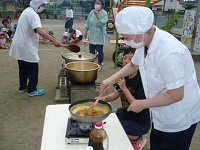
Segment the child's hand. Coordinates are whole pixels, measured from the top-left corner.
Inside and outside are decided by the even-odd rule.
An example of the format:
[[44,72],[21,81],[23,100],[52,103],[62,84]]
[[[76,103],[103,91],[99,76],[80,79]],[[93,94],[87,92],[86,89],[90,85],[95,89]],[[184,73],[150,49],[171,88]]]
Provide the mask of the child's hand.
[[120,86],[121,90],[123,90],[127,89],[125,80],[126,79],[122,78],[118,80],[118,85]]
[[7,28],[10,29],[11,29],[11,24],[9,24],[11,23],[7,24]]
[[66,41],[66,44],[70,44],[71,42],[70,41]]

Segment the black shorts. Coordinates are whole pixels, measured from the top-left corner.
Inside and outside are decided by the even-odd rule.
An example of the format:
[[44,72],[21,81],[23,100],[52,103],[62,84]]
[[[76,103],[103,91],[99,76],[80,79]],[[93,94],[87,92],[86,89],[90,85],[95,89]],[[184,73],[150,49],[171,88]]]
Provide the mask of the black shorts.
[[73,18],[71,19],[65,23],[65,28],[70,29],[72,28],[73,24]]

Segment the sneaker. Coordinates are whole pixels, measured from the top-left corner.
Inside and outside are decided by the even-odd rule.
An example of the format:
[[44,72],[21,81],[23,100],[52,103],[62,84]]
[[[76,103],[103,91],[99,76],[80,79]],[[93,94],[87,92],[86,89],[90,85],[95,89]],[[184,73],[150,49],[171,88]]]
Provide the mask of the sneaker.
[[101,63],[100,62],[98,71],[101,71],[103,66],[103,63]]
[[101,65],[98,70],[99,71],[103,70],[102,69]]
[[44,94],[45,92],[45,90],[43,89],[36,89],[38,90],[34,90],[33,92],[27,94],[30,96],[39,96]]
[[23,93],[28,91],[27,87],[26,89],[20,90],[19,89],[19,93]]
[[143,146],[144,147],[147,142],[146,138],[144,136],[141,140],[137,141],[131,141],[132,144],[134,148],[134,150],[142,150]]

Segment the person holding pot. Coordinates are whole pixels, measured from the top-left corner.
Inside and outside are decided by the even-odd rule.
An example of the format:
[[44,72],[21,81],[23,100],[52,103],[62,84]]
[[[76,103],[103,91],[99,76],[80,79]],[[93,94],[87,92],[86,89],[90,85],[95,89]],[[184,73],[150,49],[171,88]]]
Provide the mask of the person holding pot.
[[[143,148],[147,141],[145,137],[142,136],[145,134],[149,131],[150,127],[150,118],[149,109],[145,109],[138,113],[133,112],[129,112],[125,109],[126,110],[117,111],[117,113],[116,114],[122,125],[132,144],[135,150],[139,150]],[[118,80],[116,88],[113,93],[112,93],[100,99],[108,102],[116,100],[119,96],[121,98],[121,102],[122,106],[128,106],[133,101],[132,97],[133,97],[139,100],[142,99],[146,99],[139,71],[136,71],[136,72],[124,78]],[[131,60],[135,52],[135,49],[130,47],[130,48],[126,49],[123,54],[123,64],[124,66],[128,64]]]
[[[132,97],[132,102],[127,111],[133,111],[138,113],[145,109],[150,108],[152,116],[152,128],[150,136],[150,142],[151,150],[188,150],[198,122],[200,121],[200,91],[196,76],[196,73],[193,60],[187,47],[185,46],[173,36],[153,25],[154,15],[150,9],[145,7],[134,6],[125,8],[116,15],[115,25],[118,33],[120,33],[124,38],[126,44],[136,49],[136,52],[130,63],[125,66],[112,76],[102,81],[100,88],[100,93],[109,89],[118,80],[135,72],[139,69],[141,76],[146,99],[142,100],[138,100]],[[144,49],[145,45],[148,49],[146,54]]]
[[104,10],[105,2],[104,0],[96,0],[95,3],[95,9],[94,9],[89,13],[88,18],[86,22],[85,29],[84,37],[89,39],[89,52],[95,55],[96,51],[98,52],[98,63],[101,67],[103,66],[104,54],[103,48],[106,42],[107,44],[108,40],[108,39],[106,31],[106,25],[108,20],[108,16],[106,11]]
[[46,39],[47,39],[53,42],[53,43],[56,47],[60,47],[60,42],[45,32],[42,28],[41,22],[40,18],[38,14],[44,10],[45,4],[47,4],[47,0],[31,0],[30,5],[30,7],[26,8],[22,13],[18,21],[18,26],[15,33],[11,46],[10,50],[9,55],[16,59],[18,61],[19,71],[19,83],[20,81],[19,92],[21,93],[28,92],[28,95],[31,96],[44,95],[45,91],[46,90],[37,88],[38,80],[39,65],[38,64],[39,60],[40,60],[38,55],[39,43],[39,35]]

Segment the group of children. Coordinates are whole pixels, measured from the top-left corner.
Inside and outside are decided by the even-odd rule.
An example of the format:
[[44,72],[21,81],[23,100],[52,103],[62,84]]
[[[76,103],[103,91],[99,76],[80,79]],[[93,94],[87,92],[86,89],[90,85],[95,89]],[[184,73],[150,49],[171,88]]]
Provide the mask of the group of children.
[[[12,19],[9,17],[8,17],[2,20],[2,26],[0,26],[0,49],[8,49],[10,46],[11,40],[12,42],[12,38],[14,35],[14,33],[17,27],[17,25],[16,23],[13,27],[12,23]],[[71,28],[68,31],[68,32],[65,31],[61,39],[61,43],[66,44],[80,44],[83,38],[82,32],[80,30]],[[54,33],[53,31],[48,31],[48,34],[55,38]],[[51,42],[46,39],[42,38],[40,40],[47,42]]]
[[[83,38],[82,32],[81,31],[77,29],[71,29],[73,28],[69,29],[69,32],[64,32],[64,33],[61,39],[61,43],[66,44],[80,44]],[[48,34],[53,37],[55,38],[54,33],[53,31],[49,31]],[[41,40],[49,42],[52,42],[47,40],[45,40],[47,39],[42,38]]]
[[0,48],[3,49],[7,49],[11,46],[10,45],[8,42],[9,37],[8,37],[6,28],[2,28],[0,32]]
[[69,34],[68,32],[64,32],[61,42],[63,43],[72,44],[80,44],[83,38],[83,36],[81,32],[82,31],[80,31],[77,29],[69,29]]
[[17,26],[16,23],[13,27],[12,23],[12,19],[8,16],[8,17],[2,20],[2,26],[0,26],[0,49],[8,49],[10,46],[10,44],[8,44],[12,41],[12,37],[13,37]]
[[[0,26],[0,49],[6,49],[10,48],[10,44],[14,35],[14,31],[15,31],[17,26],[16,23],[13,27],[11,18],[8,17],[8,18],[3,19],[2,24],[2,26]],[[62,34],[61,42],[64,44],[80,44],[83,38],[83,36],[80,30],[71,28],[70,30],[69,28],[69,32],[64,32],[63,36]],[[55,38],[54,33],[53,31],[48,31],[48,34]],[[52,42],[47,40],[48,39],[41,38],[41,40],[47,42]]]

